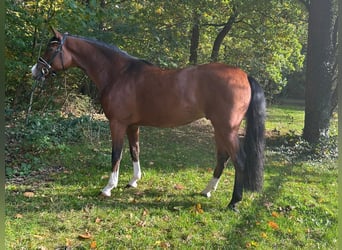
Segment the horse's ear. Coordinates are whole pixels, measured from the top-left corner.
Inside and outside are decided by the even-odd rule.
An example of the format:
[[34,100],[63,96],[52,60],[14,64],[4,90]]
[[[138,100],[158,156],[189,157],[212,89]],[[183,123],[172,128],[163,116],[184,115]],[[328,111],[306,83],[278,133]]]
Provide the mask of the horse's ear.
[[51,28],[50,26],[51,30],[56,38],[60,40],[61,40],[63,36],[62,35],[61,33],[57,31],[54,27],[51,26]]

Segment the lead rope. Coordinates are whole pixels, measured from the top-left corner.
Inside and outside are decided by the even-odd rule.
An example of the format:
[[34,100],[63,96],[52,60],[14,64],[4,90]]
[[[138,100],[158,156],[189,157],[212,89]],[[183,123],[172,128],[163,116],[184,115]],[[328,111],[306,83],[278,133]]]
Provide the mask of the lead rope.
[[34,92],[38,84],[38,81],[36,80],[32,88],[32,91],[31,92],[29,105],[26,116],[26,126],[27,126],[29,121],[29,117],[31,112],[32,107],[33,99]]
[[[31,113],[33,101],[33,96],[36,88],[39,83],[36,79],[34,83],[35,84],[33,84],[30,97],[29,106],[26,114],[26,118],[25,122],[26,126],[28,125],[30,113]],[[42,44],[40,44],[38,56],[37,60],[39,59],[41,52]]]
[[[47,64],[51,67],[50,65],[54,59],[59,53],[61,57],[61,61],[63,70],[64,70],[63,51],[62,47],[68,35],[68,33],[66,33],[64,34],[59,47],[58,48],[55,53],[56,53]],[[26,116],[26,126],[28,125],[29,117],[32,109],[33,99],[34,92],[39,82],[38,80],[35,80],[35,82],[32,88],[29,105]],[[42,44],[41,44],[39,49],[38,60],[36,61],[39,61],[40,56],[41,52]]]

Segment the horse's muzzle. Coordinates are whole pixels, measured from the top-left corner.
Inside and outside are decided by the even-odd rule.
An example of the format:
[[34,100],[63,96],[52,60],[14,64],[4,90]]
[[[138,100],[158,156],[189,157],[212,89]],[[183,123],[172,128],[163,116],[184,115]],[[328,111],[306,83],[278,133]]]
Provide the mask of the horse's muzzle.
[[45,75],[43,69],[39,70],[37,66],[37,64],[36,64],[31,68],[32,78],[35,80],[40,81],[44,81],[45,79],[46,73]]

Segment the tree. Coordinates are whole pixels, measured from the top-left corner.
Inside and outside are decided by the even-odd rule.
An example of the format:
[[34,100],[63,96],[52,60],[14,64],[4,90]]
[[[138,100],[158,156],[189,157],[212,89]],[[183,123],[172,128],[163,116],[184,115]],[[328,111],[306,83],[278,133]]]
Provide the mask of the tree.
[[194,65],[197,64],[198,52],[199,41],[200,35],[200,28],[199,21],[200,23],[199,17],[199,13],[195,10],[194,9],[193,25],[191,31],[190,48],[190,52],[189,63]]
[[[33,82],[31,78],[29,65],[33,65],[40,53],[40,49],[44,49],[50,36],[49,29],[50,25],[63,32],[97,39],[117,46],[132,55],[148,60],[157,65],[167,68],[182,68],[189,64],[201,64],[211,62],[211,55],[217,61],[240,67],[258,79],[266,89],[269,97],[281,89],[286,81],[286,74],[302,69],[303,57],[301,51],[306,42],[301,38],[306,36],[306,14],[296,0],[281,1],[277,0],[230,0],[208,1],[183,0],[165,1],[160,0],[148,1],[125,1],[59,0],[6,0],[6,69],[6,103],[11,106],[15,99],[26,108]],[[80,70],[69,70],[67,76],[62,74],[50,80],[53,84],[48,85],[49,93],[54,93],[51,89],[67,92],[64,88],[76,92],[88,84],[88,80]],[[39,100],[51,97],[47,94],[40,96]],[[235,12],[233,6],[239,14],[232,23]]]
[[228,20],[223,26],[223,27],[216,37],[215,41],[214,42],[212,51],[211,56],[211,61],[214,62],[218,61],[219,51],[224,38],[226,38],[225,37],[231,29],[238,15],[238,13],[235,7],[233,5],[233,11]]
[[310,142],[316,142],[323,138],[329,137],[329,129],[332,107],[335,100],[333,96],[337,86],[337,1],[333,0],[312,0],[306,3],[309,9],[308,43],[307,56],[306,87],[305,85],[305,121],[303,133],[303,138]]

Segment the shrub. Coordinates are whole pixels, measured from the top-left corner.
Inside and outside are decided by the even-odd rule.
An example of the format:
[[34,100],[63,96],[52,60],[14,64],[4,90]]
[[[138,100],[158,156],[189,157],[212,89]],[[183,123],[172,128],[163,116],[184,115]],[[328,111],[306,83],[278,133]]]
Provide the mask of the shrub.
[[282,140],[281,145],[274,151],[277,151],[284,156],[287,160],[292,161],[302,160],[303,161],[311,161],[320,162],[324,160],[336,160],[338,156],[337,136],[335,135],[328,138],[322,138],[316,143],[310,143],[303,139],[301,136],[297,135],[292,131],[291,131],[285,135]]

